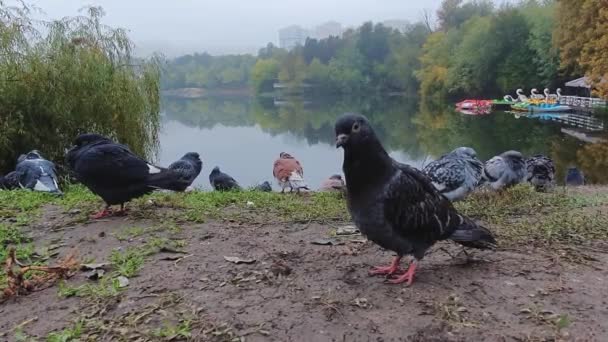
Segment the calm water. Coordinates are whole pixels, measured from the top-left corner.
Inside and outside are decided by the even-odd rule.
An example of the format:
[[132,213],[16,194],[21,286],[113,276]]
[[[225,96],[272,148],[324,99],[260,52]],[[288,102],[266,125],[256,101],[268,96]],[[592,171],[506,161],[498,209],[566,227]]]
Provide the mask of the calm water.
[[420,103],[414,98],[372,98],[275,101],[271,99],[237,98],[167,99],[163,101],[164,114],[160,142],[159,161],[161,165],[167,165],[189,151],[199,152],[203,160],[203,170],[194,184],[209,190],[208,174],[215,165],[231,175],[244,186],[250,186],[267,179],[277,188],[272,176],[273,163],[281,151],[290,152],[302,163],[307,181],[312,188],[317,188],[322,180],[335,173],[341,173],[342,150],[334,147],[333,123],[340,114],[350,111],[364,114],[371,120],[380,138],[395,159],[419,167],[430,160],[458,146],[470,146],[476,149],[480,158],[485,160],[509,149],[518,150],[527,155],[541,153],[553,157],[558,171],[558,179],[562,180],[565,169],[571,165],[577,165],[595,183],[608,183],[608,144],[604,143],[606,123],[604,119],[577,115],[554,114],[528,117],[498,111],[488,115],[467,115],[455,112],[451,103]]

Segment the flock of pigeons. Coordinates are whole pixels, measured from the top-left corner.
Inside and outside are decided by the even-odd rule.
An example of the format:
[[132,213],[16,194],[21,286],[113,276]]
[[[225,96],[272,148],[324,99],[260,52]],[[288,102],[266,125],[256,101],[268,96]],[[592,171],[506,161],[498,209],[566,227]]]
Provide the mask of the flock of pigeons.
[[[486,184],[496,191],[526,181],[542,191],[549,189],[555,184],[555,168],[550,158],[540,155],[525,159],[520,152],[509,151],[482,163],[472,148],[460,147],[425,166],[422,171],[392,159],[381,144],[368,120],[362,115],[348,113],[341,116],[335,124],[336,146],[344,149],[343,169],[345,180],[339,175],[334,175],[322,183],[322,190],[345,191],[349,211],[354,222],[364,236],[384,248],[398,254],[389,266],[372,268],[370,275],[385,275],[393,283],[412,283],[419,262],[434,243],[441,240],[451,240],[465,247],[481,249],[495,249],[497,242],[491,231],[461,214],[453,207],[452,202],[463,198],[481,185]],[[166,168],[155,166],[131,152],[129,148],[99,134],[82,134],[75,139],[74,145],[66,154],[67,165],[76,178],[106,202],[105,208],[93,217],[98,218],[111,214],[110,205],[120,205],[120,212],[124,212],[124,203],[158,189],[177,191],[187,191],[202,169],[202,162],[198,153],[190,152]],[[60,194],[54,163],[43,158],[37,150],[19,157],[16,170],[0,178],[0,186],[7,188],[21,187]],[[292,191],[308,190],[301,164],[290,154],[282,152],[273,165],[273,174],[283,192],[288,188]],[[236,180],[215,167],[209,175],[210,184],[218,191],[242,189]],[[565,182],[570,185],[583,185],[583,175],[576,168],[570,168]],[[400,268],[401,258],[410,255],[414,257],[406,272]],[[269,181],[254,187],[260,191],[272,191]]]
[[[480,186],[487,185],[495,190],[501,190],[523,182],[528,182],[534,186],[537,191],[550,191],[555,185],[555,167],[553,162],[549,157],[542,155],[535,155],[526,159],[519,151],[508,151],[494,157],[483,163],[477,158],[475,150],[469,147],[459,147],[425,166],[422,170],[429,178],[436,189],[451,201],[456,201],[462,199]],[[574,167],[569,167],[565,179],[565,185],[576,186],[584,184],[584,177],[581,171]]]

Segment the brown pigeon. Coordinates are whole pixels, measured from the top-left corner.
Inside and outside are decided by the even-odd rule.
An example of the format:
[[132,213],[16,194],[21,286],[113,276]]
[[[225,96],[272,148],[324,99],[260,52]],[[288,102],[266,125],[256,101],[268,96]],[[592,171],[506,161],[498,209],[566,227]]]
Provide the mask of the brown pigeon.
[[289,187],[291,192],[295,189],[297,193],[302,189],[309,189],[303,178],[303,169],[300,163],[294,157],[287,153],[281,152],[278,159],[274,162],[273,175],[281,188],[281,193],[284,193],[285,188]]
[[321,191],[330,192],[335,192],[344,191],[345,189],[345,184],[343,179],[341,175],[337,174],[331,176],[327,179],[322,182],[321,187]]

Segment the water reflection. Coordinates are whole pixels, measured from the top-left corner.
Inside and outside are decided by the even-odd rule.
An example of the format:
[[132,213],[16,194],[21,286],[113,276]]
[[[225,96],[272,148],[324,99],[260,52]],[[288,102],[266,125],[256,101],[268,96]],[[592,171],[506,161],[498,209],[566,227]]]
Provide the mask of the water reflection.
[[[603,135],[604,119],[579,117],[544,120],[542,116],[526,118],[509,113],[499,112],[477,116],[456,113],[451,104],[429,101],[421,103],[415,98],[389,97],[371,97],[366,98],[316,99],[311,100],[291,99],[251,98],[163,99],[164,112],[161,142],[160,162],[167,165],[188,150],[199,151],[204,159],[204,168],[196,184],[208,188],[207,175],[216,164],[246,186],[272,178],[272,163],[281,151],[291,152],[304,164],[305,176],[313,188],[317,188],[323,179],[341,170],[341,151],[334,148],[333,122],[343,112],[358,112],[367,116],[374,126],[380,139],[396,159],[418,166],[458,146],[471,146],[477,150],[480,158],[487,159],[506,150],[516,149],[527,155],[542,153],[551,156],[556,162],[559,180],[563,179],[565,169],[570,165],[579,165],[593,182],[606,183],[608,179],[601,171],[608,165],[608,161],[596,155],[606,152],[604,143],[590,144],[580,139],[580,135],[563,132],[565,128],[584,134]],[[587,126],[572,126],[572,122],[586,122]]]

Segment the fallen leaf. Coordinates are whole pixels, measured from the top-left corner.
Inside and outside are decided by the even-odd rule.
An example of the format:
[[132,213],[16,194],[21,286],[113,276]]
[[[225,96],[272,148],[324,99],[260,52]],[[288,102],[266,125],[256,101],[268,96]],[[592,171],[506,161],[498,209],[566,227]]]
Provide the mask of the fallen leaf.
[[348,226],[343,226],[338,228],[336,232],[336,235],[350,235],[359,234],[360,231],[355,226],[351,225],[346,225]]
[[86,273],[85,274],[86,277],[91,280],[97,280],[103,277],[105,273],[105,270],[101,269],[95,269]]
[[319,239],[311,241],[311,244],[320,245],[330,245],[328,246],[335,245],[343,245],[344,243],[345,242],[338,241],[331,239]]
[[242,258],[238,257],[224,256],[224,259],[229,262],[231,262],[237,264],[242,264],[240,263],[248,264],[252,264],[256,262],[256,260],[251,258],[247,259]]
[[119,282],[118,283],[119,287],[121,288],[125,287],[129,285],[129,279],[123,276],[120,276],[115,279]]
[[80,269],[84,271],[88,270],[105,269],[112,264],[108,263],[91,263],[89,264],[81,264]]

